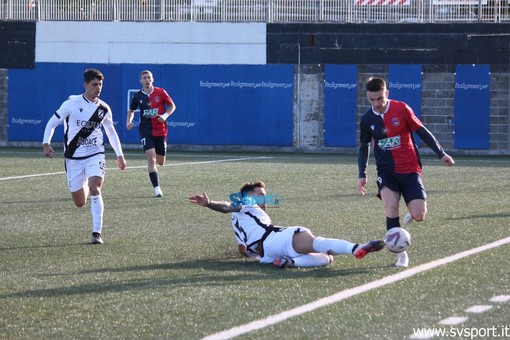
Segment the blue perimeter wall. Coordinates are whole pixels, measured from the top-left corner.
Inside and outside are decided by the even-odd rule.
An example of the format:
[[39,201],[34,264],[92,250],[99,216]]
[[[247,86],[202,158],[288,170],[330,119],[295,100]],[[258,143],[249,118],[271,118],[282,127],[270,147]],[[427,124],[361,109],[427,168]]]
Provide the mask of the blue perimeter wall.
[[[27,70],[9,70],[9,96],[8,115],[10,141],[42,141],[45,124],[50,117],[70,95],[83,93],[83,71],[90,66],[99,69],[105,76],[101,98],[111,106],[117,131],[123,144],[139,144],[138,130],[127,131],[125,127],[126,115],[131,96],[140,89],[139,73],[147,68],[153,72],[156,86],[165,88],[178,108],[168,120],[169,132],[168,142],[172,144],[215,145],[293,146],[293,65],[170,65],[51,63],[36,63],[36,68]],[[62,141],[63,129],[59,126],[52,141]],[[135,114],[135,121],[140,117]]]
[[[93,66],[103,72],[105,80],[101,98],[111,106],[118,134],[124,144],[139,144],[139,133],[135,130],[129,131],[125,129],[126,114],[131,96],[141,88],[139,73],[147,68],[153,72],[156,86],[165,88],[176,102],[177,110],[168,120],[170,144],[199,145],[288,146],[293,146],[294,122],[293,112],[294,92],[293,65],[196,65],[45,63],[36,63],[36,68],[25,70],[15,69],[9,70],[8,131],[8,141],[41,141],[46,121],[70,95],[83,93],[82,70]],[[457,65],[455,87],[455,148],[489,149],[490,101],[490,65]],[[357,65],[325,65],[325,102],[324,125],[326,147],[337,146],[356,147]],[[420,65],[389,65],[389,82],[390,98],[403,100],[413,108],[417,116],[421,116],[422,73]],[[62,141],[63,129],[58,128],[52,141]],[[140,116],[135,115],[135,123]]]

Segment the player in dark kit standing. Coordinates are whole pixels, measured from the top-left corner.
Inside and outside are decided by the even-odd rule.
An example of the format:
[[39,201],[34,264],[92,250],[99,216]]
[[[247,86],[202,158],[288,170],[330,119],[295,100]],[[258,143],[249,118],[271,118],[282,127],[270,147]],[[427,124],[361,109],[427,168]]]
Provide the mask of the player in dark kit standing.
[[134,95],[131,101],[130,107],[127,114],[126,127],[130,131],[133,127],[133,119],[135,110],[139,107],[140,117],[140,121],[139,128],[142,145],[148,161],[148,171],[151,182],[154,188],[154,197],[164,197],[159,184],[159,175],[157,165],[164,166],[166,159],[166,154],[168,127],[166,121],[169,116],[175,111],[176,107],[172,99],[164,89],[153,86],[154,79],[152,74],[149,70],[145,70],[140,73],[140,82],[143,88]]
[[[386,86],[386,82],[381,78],[373,77],[368,79],[366,86],[367,96],[372,106],[362,117],[360,123],[360,144],[358,156],[358,167],[359,171],[358,190],[364,196],[367,180],[366,169],[368,164],[369,152],[369,145],[373,140],[373,146],[376,162],[377,172],[378,196],[381,200],[385,209],[387,230],[396,227],[400,227],[399,214],[399,205],[400,197],[403,196],[409,212],[404,216],[404,225],[414,221],[423,221],[427,213],[426,192],[421,178],[422,168],[419,152],[413,137],[413,131],[433,150],[445,165],[450,166],[454,164],[454,160],[444,150],[429,130],[425,128],[409,106],[403,102],[388,99],[389,92]],[[398,253],[396,267],[408,267],[409,259],[407,252]]]

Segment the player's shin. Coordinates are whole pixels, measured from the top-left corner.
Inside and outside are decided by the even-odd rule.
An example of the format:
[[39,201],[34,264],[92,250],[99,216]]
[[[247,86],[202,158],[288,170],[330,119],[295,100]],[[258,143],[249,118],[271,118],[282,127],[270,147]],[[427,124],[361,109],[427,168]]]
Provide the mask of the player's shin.
[[352,250],[355,244],[345,240],[333,239],[330,238],[316,237],[313,242],[313,247],[315,251],[325,254],[337,255],[338,254],[352,254]]
[[150,180],[154,188],[159,186],[159,173],[157,172],[150,172],[149,174]]
[[308,267],[318,267],[327,266],[333,262],[333,256],[320,253],[311,253],[307,254],[294,258],[293,259],[295,267],[299,267],[303,268]]
[[91,210],[93,226],[93,232],[101,233],[102,232],[103,222],[103,217],[104,205],[103,200],[101,195],[94,195],[96,196],[90,195],[91,201]]
[[397,217],[394,218],[386,217],[386,226],[387,230],[389,230],[393,228],[401,227],[398,215]]

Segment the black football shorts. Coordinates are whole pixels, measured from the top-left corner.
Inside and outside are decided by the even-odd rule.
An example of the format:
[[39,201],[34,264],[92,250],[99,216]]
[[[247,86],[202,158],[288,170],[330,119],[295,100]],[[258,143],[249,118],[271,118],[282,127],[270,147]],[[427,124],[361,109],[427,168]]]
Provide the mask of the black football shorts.
[[166,138],[165,136],[150,136],[148,137],[144,137],[141,139],[141,143],[143,147],[144,152],[150,149],[155,149],[156,154],[161,156],[165,156],[166,154],[167,145]]
[[377,195],[380,199],[380,192],[383,187],[387,187],[392,191],[400,193],[403,197],[406,204],[415,199],[420,199],[427,200],[427,196],[420,174],[416,173],[401,174],[391,173],[385,173],[387,172],[378,174],[377,182],[379,194]]

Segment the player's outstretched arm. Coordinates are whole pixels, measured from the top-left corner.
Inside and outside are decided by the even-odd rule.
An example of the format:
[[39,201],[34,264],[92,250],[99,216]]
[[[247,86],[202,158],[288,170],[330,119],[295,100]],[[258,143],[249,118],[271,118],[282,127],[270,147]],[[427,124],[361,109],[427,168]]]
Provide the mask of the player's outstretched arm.
[[447,154],[436,139],[428,129],[423,126],[415,131],[422,140],[426,144],[432,149],[445,165],[450,166],[454,165],[455,163],[452,157]]
[[196,194],[188,198],[188,202],[195,204],[205,207],[209,208],[215,211],[224,213],[239,212],[241,209],[241,205],[234,207],[231,202],[225,201],[212,201],[205,192],[201,194]]
[[205,192],[201,194],[196,194],[188,198],[189,203],[193,203],[199,205],[203,207],[207,207],[211,201],[210,200],[207,194]]

